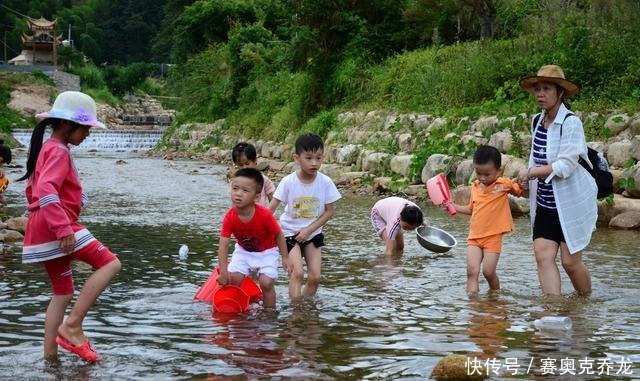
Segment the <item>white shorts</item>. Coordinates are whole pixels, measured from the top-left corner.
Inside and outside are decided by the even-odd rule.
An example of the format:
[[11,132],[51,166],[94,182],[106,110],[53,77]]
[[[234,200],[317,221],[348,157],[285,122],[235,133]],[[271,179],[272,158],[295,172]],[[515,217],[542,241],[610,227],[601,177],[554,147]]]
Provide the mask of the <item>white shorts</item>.
[[280,262],[280,253],[277,247],[271,248],[261,252],[251,252],[246,250],[236,243],[228,268],[228,272],[238,272],[244,275],[248,275],[252,272],[265,275],[275,280],[278,276],[278,269]]

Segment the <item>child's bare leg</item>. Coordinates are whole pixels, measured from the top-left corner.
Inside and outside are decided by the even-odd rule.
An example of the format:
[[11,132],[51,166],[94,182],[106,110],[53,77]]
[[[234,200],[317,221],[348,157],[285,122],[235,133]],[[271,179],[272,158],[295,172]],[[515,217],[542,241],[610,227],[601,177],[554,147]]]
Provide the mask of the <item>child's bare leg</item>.
[[483,258],[483,253],[482,249],[477,246],[468,246],[467,251],[467,280],[466,291],[470,293],[474,293],[479,291],[478,277],[479,277],[480,268]]
[[321,249],[312,244],[309,244],[304,248],[305,252],[305,258],[307,266],[307,282],[302,292],[302,296],[307,297],[315,295],[319,286],[321,277]]
[[402,231],[399,231],[396,235],[396,239],[395,237],[396,243],[396,249],[395,254],[399,254],[398,255],[403,253],[405,245],[404,242],[404,237]]
[[591,279],[590,274],[582,259],[582,252],[579,252],[572,255],[569,252],[566,244],[561,244],[561,259],[563,267],[571,280],[574,288],[580,295],[587,296],[591,293]]
[[561,295],[561,285],[560,274],[556,263],[556,259],[558,248],[558,243],[554,241],[543,238],[538,238],[534,240],[534,251],[536,259],[539,279],[543,295]]
[[500,255],[499,253],[485,253],[482,262],[482,271],[484,276],[488,283],[491,290],[500,290],[500,285],[499,278],[497,274],[497,267]]
[[245,275],[239,272],[230,272],[229,275],[229,279],[228,284],[233,285],[239,286],[241,284],[245,277]]
[[292,267],[292,271],[289,277],[289,294],[291,300],[296,299],[302,297],[302,287],[304,275],[300,246],[296,244],[289,253],[289,257],[290,263]]
[[275,308],[276,304],[276,295],[274,283],[274,279],[273,279],[268,276],[264,274],[260,274],[259,279],[259,283],[263,293],[263,308]]
[[58,346],[56,342],[56,338],[58,334],[58,327],[62,324],[67,306],[68,306],[74,294],[69,294],[65,295],[53,295],[46,312],[45,319],[44,344],[44,359],[53,359],[57,357],[57,350]]
[[66,320],[58,327],[58,334],[66,338],[74,345],[79,345],[83,343],[87,340],[82,328],[82,324],[85,317],[89,310],[96,300],[113,278],[121,269],[121,264],[117,258],[97,270],[88,278],[79,295],[78,298]]

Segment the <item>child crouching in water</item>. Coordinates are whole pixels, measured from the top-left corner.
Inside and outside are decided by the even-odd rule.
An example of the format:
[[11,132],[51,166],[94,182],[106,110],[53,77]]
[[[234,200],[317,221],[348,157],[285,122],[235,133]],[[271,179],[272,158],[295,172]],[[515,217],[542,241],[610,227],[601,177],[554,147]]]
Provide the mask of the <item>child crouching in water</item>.
[[[231,197],[233,206],[229,210],[224,217],[220,237],[218,253],[220,272],[217,282],[223,285],[227,284],[240,285],[245,276],[249,275],[251,270],[256,269],[263,294],[263,307],[273,309],[276,303],[275,282],[278,275],[279,256],[282,256],[282,267],[290,273],[290,267],[286,242],[279,224],[269,209],[256,203],[259,198],[263,185],[263,176],[257,169],[249,168],[242,168],[235,173],[231,181]],[[233,234],[236,243],[230,263],[228,257],[230,238]]]
[[[244,142],[240,142],[232,149],[232,159],[235,166],[240,169],[243,168],[257,168],[257,155],[255,147],[252,144]],[[269,178],[261,172],[264,182],[258,203],[261,205],[268,207],[276,187]]]
[[371,210],[371,221],[376,233],[385,243],[385,255],[398,255],[403,253],[404,245],[403,231],[412,231],[423,224],[423,214],[421,210],[415,203],[400,197],[387,197],[375,203]]
[[517,182],[499,176],[501,172],[501,153],[495,148],[487,145],[478,147],[473,158],[473,164],[477,178],[472,185],[470,201],[468,205],[454,205],[457,212],[471,215],[467,254],[467,279],[466,292],[471,293],[477,293],[479,289],[478,279],[481,266],[484,277],[488,283],[491,290],[499,290],[500,284],[496,270],[502,247],[503,235],[513,230],[513,221],[507,195],[523,196],[523,191]]

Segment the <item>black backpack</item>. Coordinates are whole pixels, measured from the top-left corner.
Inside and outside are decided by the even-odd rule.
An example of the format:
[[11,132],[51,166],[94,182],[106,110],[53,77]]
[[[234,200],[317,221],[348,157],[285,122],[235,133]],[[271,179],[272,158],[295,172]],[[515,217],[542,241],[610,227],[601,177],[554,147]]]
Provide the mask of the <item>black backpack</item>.
[[[597,198],[599,199],[607,197],[613,193],[613,175],[608,171],[609,166],[604,157],[600,156],[599,152],[589,146],[587,155],[594,168],[590,168],[587,162],[581,157],[579,158],[579,162],[595,180],[597,187]],[[538,124],[541,114],[537,114],[534,119],[534,129]],[[576,115],[572,113],[567,113],[562,123],[570,116]],[[562,124],[560,130],[560,136],[562,136]]]

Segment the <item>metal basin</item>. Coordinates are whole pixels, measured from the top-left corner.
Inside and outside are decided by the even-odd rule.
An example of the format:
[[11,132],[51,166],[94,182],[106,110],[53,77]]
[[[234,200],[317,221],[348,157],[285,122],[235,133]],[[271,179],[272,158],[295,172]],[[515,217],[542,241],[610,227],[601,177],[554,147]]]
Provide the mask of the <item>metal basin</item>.
[[416,234],[418,242],[426,249],[438,253],[443,253],[448,251],[457,245],[457,240],[450,234],[443,230],[429,226],[423,226],[416,229]]

